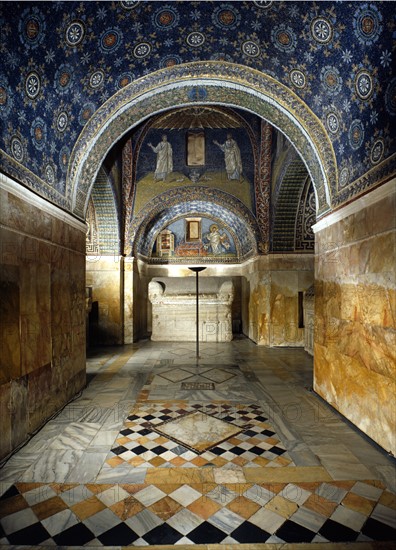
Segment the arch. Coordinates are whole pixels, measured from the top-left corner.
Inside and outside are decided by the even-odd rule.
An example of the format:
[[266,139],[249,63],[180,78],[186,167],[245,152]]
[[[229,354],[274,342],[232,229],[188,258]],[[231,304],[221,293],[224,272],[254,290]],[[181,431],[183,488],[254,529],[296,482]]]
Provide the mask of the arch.
[[337,168],[333,148],[323,125],[302,100],[288,88],[268,75],[244,66],[223,62],[208,61],[190,63],[160,70],[138,80],[119,91],[99,108],[83,129],[73,149],[69,164],[68,177],[70,184],[68,191],[73,213],[79,217],[84,218],[90,190],[94,182],[96,174],[106,154],[114,142],[139,123],[151,116],[171,108],[202,104],[223,105],[245,109],[265,119],[287,136],[302,157],[313,182],[316,194],[318,218],[331,209],[333,191],[337,184]]
[[302,192],[306,181],[308,177],[305,166],[300,158],[296,158],[289,163],[282,179],[274,210],[274,214],[272,236],[272,251],[276,252],[293,251],[295,243],[295,229],[297,213]]
[[154,243],[155,237],[163,227],[186,215],[193,215],[206,216],[219,221],[228,229],[235,239],[238,253],[238,261],[244,260],[257,252],[257,243],[260,235],[258,226],[254,217],[244,204],[233,196],[221,191],[202,186],[191,186],[183,188],[175,188],[156,197],[143,208],[134,219],[131,225],[129,234],[130,248],[134,255],[140,254],[147,257]]
[[99,250],[101,254],[108,255],[118,255],[120,252],[120,236],[118,216],[115,198],[113,188],[105,170],[101,167],[96,177],[91,191],[90,198],[94,207],[97,226],[97,235]]

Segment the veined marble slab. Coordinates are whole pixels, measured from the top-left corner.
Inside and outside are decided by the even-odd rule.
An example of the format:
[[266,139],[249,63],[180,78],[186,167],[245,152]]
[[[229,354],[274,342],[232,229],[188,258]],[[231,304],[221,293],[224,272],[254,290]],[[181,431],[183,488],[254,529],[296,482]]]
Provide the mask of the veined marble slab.
[[46,453],[27,469],[19,481],[30,482],[64,482],[67,478],[70,472],[83,454],[83,450],[69,450],[47,449]]
[[100,428],[100,424],[94,423],[76,423],[74,422],[66,427],[66,428],[49,446],[50,449],[78,449],[82,450],[86,449]]
[[154,427],[156,431],[172,439],[180,442],[187,447],[199,453],[204,451],[212,447],[216,444],[235,435],[241,431],[241,428],[218,419],[198,411]]

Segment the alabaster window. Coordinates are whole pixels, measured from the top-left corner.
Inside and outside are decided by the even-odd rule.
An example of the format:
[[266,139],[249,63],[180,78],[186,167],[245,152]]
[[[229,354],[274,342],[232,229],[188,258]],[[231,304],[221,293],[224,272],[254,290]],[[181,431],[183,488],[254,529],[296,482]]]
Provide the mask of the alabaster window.
[[204,132],[188,132],[187,137],[187,166],[205,166],[205,139]]
[[186,229],[185,238],[186,242],[195,242],[200,241],[202,237],[201,232],[201,218],[188,218],[184,221],[186,221]]

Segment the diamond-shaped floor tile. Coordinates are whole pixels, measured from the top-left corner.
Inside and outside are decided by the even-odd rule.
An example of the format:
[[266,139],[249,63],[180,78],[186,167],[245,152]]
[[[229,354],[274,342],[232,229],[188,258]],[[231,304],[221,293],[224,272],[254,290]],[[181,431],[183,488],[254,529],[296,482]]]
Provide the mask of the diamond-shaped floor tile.
[[241,543],[257,543],[266,542],[271,535],[248,521],[246,521],[231,533],[231,537]]
[[9,543],[16,545],[26,545],[39,544],[49,539],[50,535],[46,529],[40,523],[36,523],[11,534],[7,536]]
[[145,541],[152,545],[174,544],[182,538],[182,534],[168,524],[164,523],[165,524],[160,525],[147,533],[143,537]]
[[228,535],[217,527],[208,522],[204,522],[188,534],[188,538],[196,544],[214,544],[219,543]]

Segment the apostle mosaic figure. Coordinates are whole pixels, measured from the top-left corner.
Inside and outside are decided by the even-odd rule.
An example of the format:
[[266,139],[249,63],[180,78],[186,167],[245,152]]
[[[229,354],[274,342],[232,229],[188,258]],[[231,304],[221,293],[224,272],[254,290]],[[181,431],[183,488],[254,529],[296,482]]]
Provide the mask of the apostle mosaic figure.
[[161,180],[165,181],[168,174],[170,174],[173,170],[173,152],[171,144],[168,141],[166,135],[163,135],[161,142],[159,142],[157,146],[153,146],[150,142],[148,145],[153,151],[157,155],[156,162],[156,166],[154,176],[154,180]]
[[242,176],[242,163],[240,150],[236,142],[233,138],[231,134],[227,134],[227,138],[224,144],[221,144],[215,140],[212,142],[216,145],[224,152],[224,156],[225,164],[227,175],[229,180],[240,180]]
[[226,233],[220,233],[218,226],[214,224],[209,227],[209,233],[204,235],[204,241],[208,241],[208,243],[204,244],[204,248],[207,249],[210,247],[213,254],[215,255],[219,255],[223,253],[230,248],[230,243],[228,237]]

